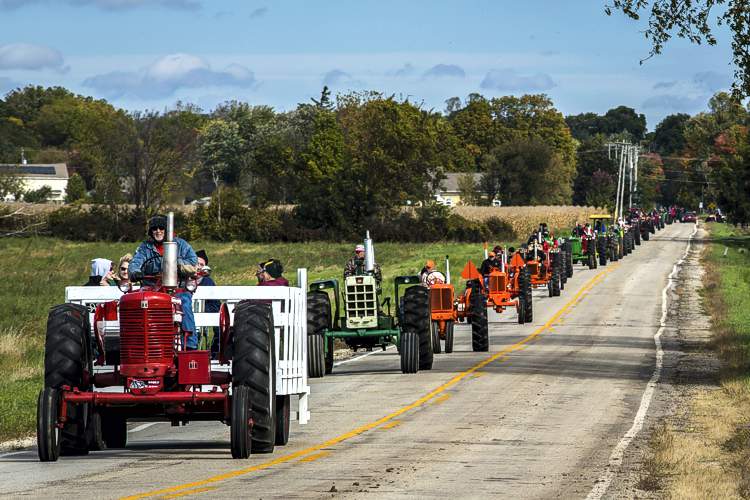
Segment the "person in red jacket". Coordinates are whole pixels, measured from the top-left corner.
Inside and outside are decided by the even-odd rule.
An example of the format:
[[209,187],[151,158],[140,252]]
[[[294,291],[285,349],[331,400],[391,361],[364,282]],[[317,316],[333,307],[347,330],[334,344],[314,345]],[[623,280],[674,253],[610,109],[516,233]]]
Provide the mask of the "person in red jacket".
[[289,282],[282,276],[283,270],[283,266],[280,261],[273,259],[268,260],[260,263],[256,272],[256,276],[258,279],[258,286],[289,286]]

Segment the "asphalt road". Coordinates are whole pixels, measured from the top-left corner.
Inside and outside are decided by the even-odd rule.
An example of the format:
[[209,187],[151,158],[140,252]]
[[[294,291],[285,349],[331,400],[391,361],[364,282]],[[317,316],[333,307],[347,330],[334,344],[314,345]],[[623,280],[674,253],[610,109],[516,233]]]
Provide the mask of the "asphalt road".
[[433,370],[413,375],[401,375],[396,350],[382,351],[335,367],[334,374],[312,382],[311,421],[306,427],[293,423],[290,444],[269,455],[255,455],[244,461],[231,460],[228,428],[218,423],[197,423],[174,429],[167,424],[131,425],[127,450],[95,452],[85,457],[62,457],[58,463],[38,463],[35,449],[0,455],[0,497],[87,498],[174,498],[187,496],[211,498],[381,497],[386,498],[582,498],[588,494],[616,444],[631,425],[654,367],[654,337],[661,314],[661,293],[675,262],[682,256],[693,225],[673,223],[623,260],[591,271],[578,265],[561,296],[549,299],[545,290],[535,291],[535,323],[519,326],[511,313],[491,317],[491,353],[471,353],[469,327],[457,327],[455,353],[437,355]]

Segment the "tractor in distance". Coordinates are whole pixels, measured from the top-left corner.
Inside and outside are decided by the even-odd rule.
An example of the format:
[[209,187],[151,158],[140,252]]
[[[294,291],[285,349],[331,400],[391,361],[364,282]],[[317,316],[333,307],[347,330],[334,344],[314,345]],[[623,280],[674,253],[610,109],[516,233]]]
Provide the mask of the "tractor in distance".
[[344,278],[342,288],[338,279],[333,278],[316,281],[310,284],[307,300],[308,350],[309,377],[318,378],[333,372],[335,340],[340,339],[355,352],[361,348],[369,350],[378,347],[384,350],[391,344],[398,348],[402,373],[415,373],[433,368],[433,356],[429,293],[416,275],[396,277],[394,281],[394,298],[383,297],[381,285],[376,278],[374,245],[368,231],[364,241],[365,257],[355,274]]
[[[286,287],[199,287],[190,276],[178,277],[177,246],[173,236],[173,214],[169,213],[161,261],[161,273],[144,277],[140,286],[126,283],[119,287],[67,287],[66,302],[49,310],[45,346],[45,376],[37,407],[37,441],[40,461],[56,461],[60,455],[81,455],[105,448],[123,448],[127,444],[127,420],[171,422],[173,426],[185,425],[191,421],[217,421],[231,426],[230,447],[233,458],[247,458],[250,453],[269,453],[289,440],[290,394],[299,394],[299,423],[309,420],[303,323],[294,316],[304,312],[304,288]],[[194,294],[193,300],[224,299],[219,313],[196,313],[196,326],[219,326],[221,334],[219,360],[211,361],[209,350],[186,350],[186,333],[182,329],[181,287]],[[298,281],[304,287],[306,279],[305,270],[298,270]]]

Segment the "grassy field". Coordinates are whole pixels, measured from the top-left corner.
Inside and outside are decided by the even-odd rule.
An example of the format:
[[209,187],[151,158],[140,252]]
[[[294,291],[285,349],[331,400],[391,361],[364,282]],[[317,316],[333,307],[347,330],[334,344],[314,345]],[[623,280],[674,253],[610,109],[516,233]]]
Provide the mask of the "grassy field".
[[723,224],[709,223],[710,239],[703,257],[706,274],[703,295],[707,310],[711,313],[713,332],[711,346],[722,361],[719,388],[699,393],[689,402],[687,421],[676,425],[664,425],[653,433],[650,453],[645,462],[653,486],[657,487],[666,478],[666,498],[750,498],[750,231]]
[[[91,258],[104,257],[116,262],[122,254],[135,251],[135,243],[78,243],[46,238],[0,240],[0,252],[3,256],[0,271],[3,281],[0,287],[0,441],[33,433],[36,396],[42,384],[44,335],[48,308],[64,300],[64,286],[86,283],[88,275],[88,264]],[[287,270],[285,274],[290,281],[296,280],[296,267],[308,267],[310,280],[328,277],[340,277],[345,263],[352,253],[354,244],[311,243],[307,244],[266,244],[195,242],[194,249],[206,248],[217,284],[255,284],[254,270],[258,262],[271,257],[280,259]],[[392,278],[398,275],[418,273],[427,258],[434,259],[443,271],[442,259],[450,254],[454,276],[459,273],[468,258],[479,264],[482,258],[482,246],[475,244],[376,244],[376,258],[383,270],[386,293],[392,294]]]

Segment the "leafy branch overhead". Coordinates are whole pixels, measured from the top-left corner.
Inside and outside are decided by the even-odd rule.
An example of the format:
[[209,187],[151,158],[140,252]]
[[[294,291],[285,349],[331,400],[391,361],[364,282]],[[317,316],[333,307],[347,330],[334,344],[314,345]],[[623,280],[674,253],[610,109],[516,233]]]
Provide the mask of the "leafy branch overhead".
[[738,98],[750,96],[750,14],[748,2],[744,0],[615,0],[605,6],[605,11],[609,16],[614,11],[620,11],[630,18],[637,21],[641,19],[642,14],[648,16],[648,24],[643,33],[652,44],[649,58],[662,53],[665,46],[674,36],[688,40],[695,44],[717,45],[717,40],[714,31],[716,26],[726,25],[732,33],[732,45],[734,73],[733,94]]

